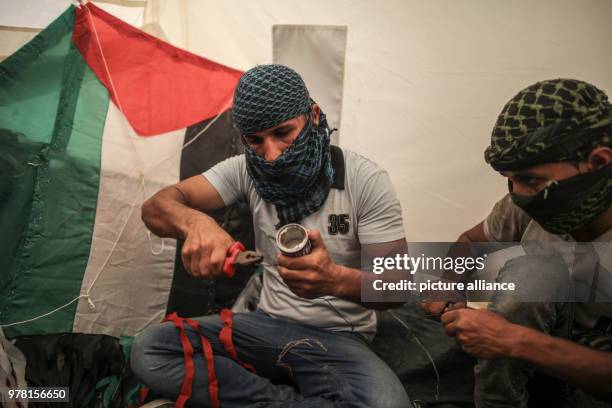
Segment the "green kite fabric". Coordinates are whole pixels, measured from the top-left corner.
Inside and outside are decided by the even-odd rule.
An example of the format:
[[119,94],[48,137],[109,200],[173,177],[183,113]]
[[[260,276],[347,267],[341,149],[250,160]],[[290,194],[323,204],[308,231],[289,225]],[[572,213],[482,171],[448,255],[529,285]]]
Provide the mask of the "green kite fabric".
[[[11,177],[1,177],[6,200],[2,202],[2,231],[8,232],[0,237],[1,258],[3,274],[0,289],[0,321],[6,323],[25,320],[49,312],[49,305],[63,305],[79,296],[83,274],[89,255],[97,203],[100,166],[100,152],[104,121],[109,102],[108,93],[89,68],[71,41],[75,9],[71,7],[29,43],[0,65],[0,122],[6,129],[2,143],[11,147],[3,152],[3,161],[13,158]],[[8,337],[31,333],[71,332],[76,303],[35,322],[4,328]]]

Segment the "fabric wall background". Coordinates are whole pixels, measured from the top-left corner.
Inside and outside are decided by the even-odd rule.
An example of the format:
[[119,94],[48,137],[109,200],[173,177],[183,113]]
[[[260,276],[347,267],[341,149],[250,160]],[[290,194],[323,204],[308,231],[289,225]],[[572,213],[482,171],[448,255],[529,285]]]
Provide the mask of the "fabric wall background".
[[[129,2],[116,0],[102,6],[143,11],[143,22],[151,33],[164,37],[172,44],[243,71],[256,64],[269,63],[273,60],[272,25],[284,24],[348,26],[347,39],[340,145],[369,157],[387,169],[397,189],[403,207],[407,238],[412,241],[452,241],[459,233],[483,219],[493,204],[505,191],[506,183],[483,162],[483,153],[493,124],[504,103],[520,89],[538,80],[559,77],[572,77],[590,81],[612,95],[612,24],[612,2],[605,0],[516,0],[509,2],[499,0],[435,1],[404,0],[358,1],[345,0],[300,2],[232,0],[150,0],[135,3],[139,7],[124,7]],[[22,7],[19,14],[29,21],[27,13],[40,13],[53,0],[47,0],[34,7]],[[0,0],[0,25],[11,25],[3,20],[10,0]],[[4,32],[0,30],[0,44],[5,44]],[[62,4],[61,11],[69,2],[56,0]]]
[[4,26],[0,26],[0,61],[1,61],[10,55],[24,44],[28,42],[41,31],[38,29]]
[[555,0],[529,1],[473,0],[458,2],[451,0],[420,1],[410,0],[354,1],[350,0],[298,2],[236,0],[229,2],[210,0],[148,0],[147,8],[156,8],[157,22],[172,43],[239,69],[272,61],[272,28],[273,24],[347,25],[348,32],[340,145],[371,158],[388,170],[401,198],[408,239],[412,241],[434,241],[453,240],[463,231],[483,219],[493,204],[506,190],[506,182],[483,162],[483,153],[496,117],[505,102],[522,88],[538,80],[556,77],[574,77],[590,81],[612,95],[612,24],[612,2],[605,0]]
[[[325,112],[330,128],[340,130],[346,53],[347,27],[343,26],[284,25],[276,25],[272,26],[273,34],[273,63],[287,65],[296,70],[303,78],[313,99],[321,106],[325,107]],[[339,144],[339,132],[332,132],[331,144]]]
[[[34,37],[43,28],[47,26],[71,4],[76,4],[76,1],[66,0],[23,0],[19,1],[7,0],[0,0],[0,62]],[[103,0],[94,2],[99,7],[121,19],[137,27],[143,26],[145,0]]]

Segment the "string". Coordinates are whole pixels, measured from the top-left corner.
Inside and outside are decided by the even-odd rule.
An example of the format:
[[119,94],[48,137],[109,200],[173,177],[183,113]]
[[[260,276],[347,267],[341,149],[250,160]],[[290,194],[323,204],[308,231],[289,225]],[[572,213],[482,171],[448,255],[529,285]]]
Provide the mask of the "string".
[[87,296],[85,295],[81,295],[72,300],[66,304],[44,314],[31,319],[15,322],[7,324],[0,325],[0,327],[8,327],[12,326],[31,322],[48,316],[70,305],[81,298],[83,298]]
[[386,311],[403,326],[412,336],[417,344],[425,353],[432,365],[436,378],[436,385],[435,400],[438,401],[439,397],[440,376],[436,365],[431,355],[420,339],[418,337],[412,328],[411,328],[391,310]]

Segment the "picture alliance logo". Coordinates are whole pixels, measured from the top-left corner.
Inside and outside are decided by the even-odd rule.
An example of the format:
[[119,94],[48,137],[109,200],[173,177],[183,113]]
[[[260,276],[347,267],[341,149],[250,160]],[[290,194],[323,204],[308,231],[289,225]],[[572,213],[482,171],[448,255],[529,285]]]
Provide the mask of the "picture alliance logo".
[[372,286],[375,291],[406,291],[424,293],[422,292],[442,291],[457,292],[468,291],[472,292],[477,291],[512,291],[516,290],[516,284],[513,282],[489,282],[483,279],[476,280],[468,283],[460,282],[433,281],[429,280],[425,282],[415,282],[404,279],[397,282],[385,282],[380,279],[378,279],[373,282]]

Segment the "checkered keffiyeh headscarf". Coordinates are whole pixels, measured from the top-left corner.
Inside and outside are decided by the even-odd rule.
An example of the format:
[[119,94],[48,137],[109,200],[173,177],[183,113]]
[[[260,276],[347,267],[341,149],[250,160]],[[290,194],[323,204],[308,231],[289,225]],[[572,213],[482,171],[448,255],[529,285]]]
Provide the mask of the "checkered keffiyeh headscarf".
[[297,138],[274,162],[269,162],[259,156],[246,144],[245,151],[247,170],[254,183],[255,189],[264,201],[275,205],[279,220],[277,228],[288,223],[298,223],[305,217],[318,211],[323,205],[331,188],[334,173],[331,165],[330,142],[331,133],[324,112],[320,114],[319,125],[315,126],[310,115],[312,101],[302,78],[290,68],[280,65],[260,65],[246,72],[241,78],[235,91],[233,113],[235,125],[243,135],[253,133],[274,127],[287,120],[292,119],[306,113],[308,117],[306,124]]
[[599,146],[612,146],[612,107],[605,93],[589,83],[572,79],[554,79],[536,83],[521,91],[507,103],[498,117],[491,136],[491,145],[485,150],[485,160],[495,169],[499,171],[524,169],[538,164],[567,161],[577,161],[585,159],[593,148]]
[[311,104],[309,93],[303,80],[299,74],[290,68],[282,65],[274,64],[260,65],[245,72],[239,81],[235,92],[232,112],[235,125],[242,134],[250,134],[273,127],[285,121],[296,117],[308,111]]

